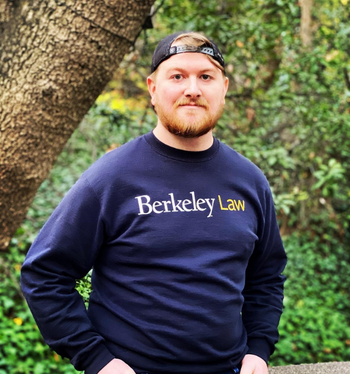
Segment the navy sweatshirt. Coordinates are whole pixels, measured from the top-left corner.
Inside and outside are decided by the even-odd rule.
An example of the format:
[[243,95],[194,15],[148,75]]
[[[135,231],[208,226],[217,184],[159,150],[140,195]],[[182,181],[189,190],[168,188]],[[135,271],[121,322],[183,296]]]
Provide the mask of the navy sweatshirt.
[[[267,361],[278,338],[277,328],[282,309],[285,255],[278,228],[271,194],[267,180],[257,167],[241,155],[216,139],[210,149],[199,152],[182,151],[165,145],[150,133],[128,143],[105,155],[87,170],[68,193],[44,226],[29,251],[22,268],[22,289],[39,328],[47,344],[62,356],[69,357],[76,369],[95,374],[115,357],[123,360],[137,372],[210,374],[225,371],[238,365],[246,353],[256,354]],[[93,267],[93,290],[87,312],[80,296],[75,290],[75,280],[83,277]]]

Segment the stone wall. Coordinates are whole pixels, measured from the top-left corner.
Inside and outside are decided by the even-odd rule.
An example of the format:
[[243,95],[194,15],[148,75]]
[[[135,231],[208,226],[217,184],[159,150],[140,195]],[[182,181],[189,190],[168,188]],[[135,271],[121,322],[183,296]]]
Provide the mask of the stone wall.
[[333,362],[329,363],[309,364],[301,365],[283,366],[277,367],[273,367],[269,368],[269,374],[350,374],[350,362]]

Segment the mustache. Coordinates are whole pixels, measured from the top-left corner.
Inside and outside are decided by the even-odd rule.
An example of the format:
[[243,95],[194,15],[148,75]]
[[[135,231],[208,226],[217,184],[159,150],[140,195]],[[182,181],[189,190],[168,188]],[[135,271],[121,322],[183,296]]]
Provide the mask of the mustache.
[[194,99],[180,98],[175,102],[174,107],[176,108],[180,106],[191,105],[193,105],[201,107],[208,109],[209,107],[208,102],[203,98]]

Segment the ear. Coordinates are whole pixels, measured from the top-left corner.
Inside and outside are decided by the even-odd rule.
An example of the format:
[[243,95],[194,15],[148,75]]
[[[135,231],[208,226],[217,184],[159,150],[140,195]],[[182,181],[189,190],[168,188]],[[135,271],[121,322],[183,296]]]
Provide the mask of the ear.
[[151,102],[154,107],[155,104],[155,97],[156,85],[154,79],[154,77],[149,76],[147,79],[147,83],[149,92],[151,97]]
[[229,80],[226,76],[224,79],[223,97],[223,104],[225,104],[225,97],[228,89],[229,81]]

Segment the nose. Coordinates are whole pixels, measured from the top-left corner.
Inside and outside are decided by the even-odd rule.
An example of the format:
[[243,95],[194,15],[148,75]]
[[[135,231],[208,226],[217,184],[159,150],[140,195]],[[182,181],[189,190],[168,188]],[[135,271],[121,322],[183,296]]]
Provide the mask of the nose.
[[193,98],[200,97],[202,94],[199,86],[198,85],[197,77],[191,77],[188,79],[188,83],[185,90],[184,95],[187,97]]

